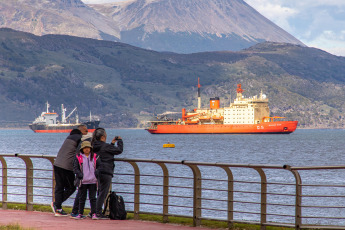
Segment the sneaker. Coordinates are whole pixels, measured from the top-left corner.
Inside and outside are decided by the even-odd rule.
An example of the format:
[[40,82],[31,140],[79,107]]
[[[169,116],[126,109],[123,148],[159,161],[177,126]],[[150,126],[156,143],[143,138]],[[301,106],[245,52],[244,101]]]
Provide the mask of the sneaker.
[[56,209],[55,216],[59,216],[57,217],[64,216],[68,216],[68,214],[62,209]]
[[93,214],[92,219],[93,220],[108,220],[110,219],[102,214]]
[[80,214],[78,215],[73,219],[85,219],[87,217],[81,214]]
[[56,205],[55,207],[54,202],[52,202],[51,205],[52,210],[55,215],[56,213]]
[[93,214],[89,213],[87,216],[88,218],[92,218]]
[[78,215],[78,213],[71,213],[70,216],[70,218],[76,218]]

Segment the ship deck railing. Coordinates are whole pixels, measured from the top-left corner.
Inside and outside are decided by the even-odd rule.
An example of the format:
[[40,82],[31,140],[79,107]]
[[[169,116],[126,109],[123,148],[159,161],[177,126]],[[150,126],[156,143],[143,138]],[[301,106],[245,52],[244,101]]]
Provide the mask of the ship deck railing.
[[[230,229],[235,223],[244,223],[260,225],[262,230],[269,226],[289,227],[297,229],[317,228],[328,229],[345,229],[345,188],[344,179],[345,165],[331,166],[294,167],[289,165],[235,164],[220,162],[211,163],[207,162],[148,159],[138,159],[116,158],[116,166],[112,186],[112,190],[123,196],[128,211],[134,213],[134,219],[139,219],[139,214],[150,214],[161,215],[164,222],[169,222],[169,217],[176,216],[193,218],[193,226],[200,226],[203,220],[212,220],[225,222]],[[53,170],[54,155],[0,154],[1,167],[1,194],[2,208],[6,209],[8,203],[13,202],[25,203],[27,210],[33,210],[33,204],[49,204],[54,198],[55,184]],[[73,196],[63,204],[73,205]]]

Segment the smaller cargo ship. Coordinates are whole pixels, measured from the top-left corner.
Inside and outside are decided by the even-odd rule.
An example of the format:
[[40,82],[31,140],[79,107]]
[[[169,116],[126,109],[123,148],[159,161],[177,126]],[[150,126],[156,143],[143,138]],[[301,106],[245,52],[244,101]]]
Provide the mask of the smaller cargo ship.
[[66,109],[62,103],[61,108],[62,112],[61,121],[57,121],[58,114],[54,112],[49,112],[49,108],[50,106],[48,102],[46,104],[46,111],[42,112],[40,116],[35,119],[29,126],[35,133],[67,133],[71,132],[71,130],[76,128],[80,125],[86,125],[89,132],[92,132],[99,127],[100,120],[91,120],[91,112],[90,115],[90,120],[86,122],[79,122],[79,118],[76,112],[75,123],[68,123],[67,121],[71,116],[77,109],[77,107],[74,108],[71,113],[67,116],[65,115]]
[[243,95],[243,90],[240,83],[237,86],[237,97],[228,107],[220,108],[220,97],[210,98],[210,108],[201,108],[200,85],[198,78],[198,107],[191,111],[187,112],[186,109],[182,109],[182,119],[175,120],[164,117],[155,121],[150,121],[150,127],[146,130],[152,134],[289,134],[295,131],[299,121],[283,121],[284,117],[275,116],[271,117],[268,105],[268,98],[261,92],[259,96],[255,96],[250,98],[245,98]]

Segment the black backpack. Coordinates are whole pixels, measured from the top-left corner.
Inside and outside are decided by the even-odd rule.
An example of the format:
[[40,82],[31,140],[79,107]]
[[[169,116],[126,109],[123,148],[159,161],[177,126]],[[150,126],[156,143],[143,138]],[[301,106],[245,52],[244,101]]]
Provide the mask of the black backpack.
[[117,196],[115,192],[110,192],[106,200],[106,204],[103,213],[104,216],[106,212],[108,207],[109,207],[109,218],[115,220],[125,220],[127,215],[127,213],[125,209],[125,204],[122,196],[118,195]]

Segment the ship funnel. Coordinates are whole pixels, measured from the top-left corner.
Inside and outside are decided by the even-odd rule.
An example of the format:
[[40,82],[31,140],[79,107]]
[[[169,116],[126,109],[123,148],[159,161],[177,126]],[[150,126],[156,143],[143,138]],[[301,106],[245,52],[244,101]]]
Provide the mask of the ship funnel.
[[214,97],[216,98],[210,98],[210,109],[219,109],[220,107],[220,101],[219,97]]

